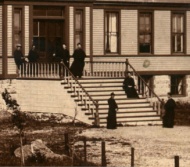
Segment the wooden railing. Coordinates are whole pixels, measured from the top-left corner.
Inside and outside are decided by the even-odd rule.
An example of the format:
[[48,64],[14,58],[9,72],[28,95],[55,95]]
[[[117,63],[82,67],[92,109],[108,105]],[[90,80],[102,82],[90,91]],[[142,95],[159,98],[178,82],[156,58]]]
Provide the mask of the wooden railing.
[[163,104],[163,102],[159,97],[153,90],[145,81],[137,72],[134,68],[129,62],[127,58],[126,61],[126,73],[129,72],[131,72],[134,79],[135,80],[137,81],[138,79],[138,83],[136,87],[137,87],[138,94],[139,94],[143,97],[147,98],[151,103],[151,104],[155,110],[157,110],[159,115],[161,115],[161,108]]
[[108,61],[96,61],[90,62],[92,61],[86,61],[85,64],[85,66],[83,74],[84,78],[85,76],[94,77],[125,77],[126,63],[124,62]]
[[21,78],[48,78],[46,79],[53,78],[60,78],[60,67],[59,63],[23,63],[20,67],[20,69],[18,71],[18,77]]
[[[141,96],[147,98],[158,112],[160,115],[160,107],[162,103],[161,99],[159,98],[151,88],[139,74],[129,62],[126,58],[126,62],[94,61],[93,62],[89,61],[85,61],[85,67],[83,73],[83,77],[90,77],[119,78],[123,78],[126,76],[126,72],[130,70],[133,74],[133,77],[138,84],[136,84],[138,92]],[[95,109],[98,108],[98,102],[94,101],[88,93],[84,89],[80,84],[75,76],[70,72],[69,68],[64,65],[60,65],[60,63],[24,63],[20,68],[19,77],[22,78],[44,78],[51,79],[49,78],[55,79],[64,78],[65,82],[70,85],[73,90],[74,94],[80,98],[82,102],[84,102],[85,107],[86,107],[90,110],[92,110],[92,107],[90,107],[90,102],[92,106],[93,104]],[[92,111],[93,114],[96,112]]]
[[98,101],[93,100],[92,98],[80,83],[77,78],[73,75],[68,67],[63,63],[60,65],[61,74],[63,74],[64,82],[70,87],[71,91],[72,92],[74,93],[74,97],[78,97],[78,101],[80,101],[82,106],[83,104],[88,111],[93,116],[95,121],[94,123],[98,128],[100,124],[99,121],[99,108]]

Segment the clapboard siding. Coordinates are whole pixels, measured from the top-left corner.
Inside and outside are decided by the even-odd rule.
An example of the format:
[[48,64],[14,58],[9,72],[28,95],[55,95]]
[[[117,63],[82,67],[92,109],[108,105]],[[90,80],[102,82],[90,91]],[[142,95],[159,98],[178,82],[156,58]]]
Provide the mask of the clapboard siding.
[[9,5],[7,7],[7,54],[9,57],[13,55],[12,52],[12,25],[13,27],[12,23],[12,19],[13,21],[12,16],[12,7],[13,6]]
[[104,53],[104,10],[102,9],[94,9],[93,12],[93,55],[103,55]]
[[25,51],[24,55],[28,55],[29,49],[29,6],[25,6]]
[[14,60],[14,58],[8,58],[8,74],[16,74],[16,66]]
[[86,32],[85,34],[86,38],[85,43],[86,41],[86,49],[85,47],[86,55],[88,55],[89,57],[90,53],[90,7],[86,7],[85,10],[85,18],[86,24],[85,28]]
[[138,31],[137,23],[138,25],[137,16],[137,10],[121,10],[121,54],[128,55],[137,55],[138,50],[137,47],[137,29]]
[[[108,57],[110,58],[102,57],[94,57],[93,60],[95,61],[99,61],[118,62],[125,62],[127,58],[132,66],[134,67],[136,71],[148,72],[161,71],[190,71],[190,65],[189,67],[190,57],[183,56],[177,57],[170,57],[172,56],[162,57],[158,56],[154,57],[148,57],[144,56],[142,57]],[[144,68],[144,63],[145,61],[149,61],[150,63],[151,64],[147,67],[145,66]]]
[[187,50],[187,54],[190,54],[190,11],[187,11],[186,20],[187,18],[186,23],[186,36],[187,46],[186,44]]
[[166,54],[170,54],[171,52],[171,20],[171,12],[169,11],[155,11],[154,14],[154,53],[160,55]]
[[69,50],[71,54],[73,53],[74,49],[74,8],[73,7],[69,7]]

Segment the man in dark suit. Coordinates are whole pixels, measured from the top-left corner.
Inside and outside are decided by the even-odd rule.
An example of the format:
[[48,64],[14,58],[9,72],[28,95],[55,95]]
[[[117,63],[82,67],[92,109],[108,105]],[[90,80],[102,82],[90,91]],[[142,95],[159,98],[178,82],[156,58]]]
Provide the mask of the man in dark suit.
[[131,74],[129,71],[128,74],[123,83],[123,89],[124,89],[126,94],[128,98],[139,98],[138,94],[137,93],[135,88],[135,84],[134,80],[131,76]]
[[72,64],[70,69],[72,73],[75,77],[77,77],[81,78],[83,74],[84,64],[85,66],[85,60],[84,62],[86,55],[84,51],[81,47],[81,44],[79,43],[77,45],[77,49],[74,51],[73,56],[74,60]]
[[20,67],[25,61],[25,59],[21,50],[21,44],[17,44],[16,46],[16,50],[14,52],[14,56],[15,64],[16,64],[18,69],[20,69]]
[[173,128],[174,124],[175,113],[174,109],[175,111],[176,104],[174,100],[172,99],[171,94],[172,93],[168,93],[168,99],[164,106],[165,112],[164,116],[163,117],[163,127],[168,128]]
[[107,121],[107,129],[116,129],[117,127],[116,113],[118,110],[118,106],[114,98],[115,96],[115,94],[113,93],[111,93],[111,97],[108,99],[108,103],[109,107]]

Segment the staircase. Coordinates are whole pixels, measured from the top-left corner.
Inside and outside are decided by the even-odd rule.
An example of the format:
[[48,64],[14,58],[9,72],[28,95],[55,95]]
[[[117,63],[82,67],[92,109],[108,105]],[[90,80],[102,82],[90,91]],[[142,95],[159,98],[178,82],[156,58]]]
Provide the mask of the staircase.
[[[160,116],[157,114],[157,110],[155,110],[151,104],[147,99],[140,96],[140,99],[131,99],[127,98],[123,89],[122,88],[124,78],[106,78],[90,77],[86,77],[78,80],[80,84],[91,97],[94,101],[98,102],[98,108],[99,120],[100,126],[106,126],[107,120],[106,120],[108,113],[108,105],[107,101],[110,97],[111,92],[114,92],[116,94],[115,99],[118,105],[119,109],[117,113],[117,123],[120,125],[128,126],[129,125],[161,125],[162,123]],[[78,105],[88,118],[88,119],[92,120],[92,124],[95,120],[95,118],[93,113],[89,111],[89,107],[83,102],[86,97],[87,99],[86,94],[82,93],[83,98],[79,98],[77,94],[80,89],[80,87],[71,79],[68,84],[63,79],[62,84],[67,91],[67,92],[71,94],[71,97],[76,101]],[[93,109],[91,102],[90,105]]]

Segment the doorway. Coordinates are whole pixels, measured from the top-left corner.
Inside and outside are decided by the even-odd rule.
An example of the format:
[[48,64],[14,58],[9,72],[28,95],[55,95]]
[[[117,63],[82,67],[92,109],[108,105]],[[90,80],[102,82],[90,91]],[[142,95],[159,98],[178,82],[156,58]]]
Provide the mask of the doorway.
[[63,36],[64,38],[64,31],[65,33],[64,26],[64,20],[34,20],[33,23],[33,43],[36,47],[36,48],[39,53],[39,61],[42,62],[53,62],[54,60],[53,53],[55,53],[60,46],[61,48],[62,43],[65,42]]

